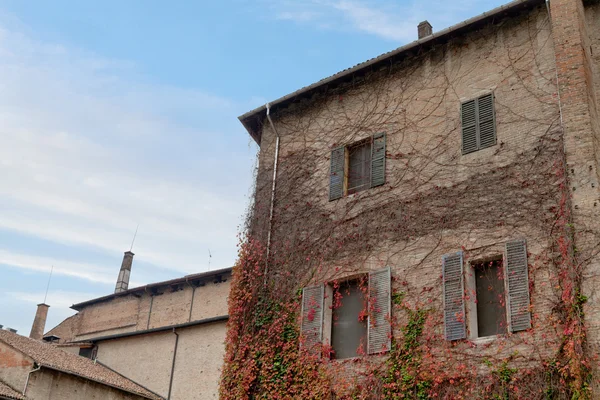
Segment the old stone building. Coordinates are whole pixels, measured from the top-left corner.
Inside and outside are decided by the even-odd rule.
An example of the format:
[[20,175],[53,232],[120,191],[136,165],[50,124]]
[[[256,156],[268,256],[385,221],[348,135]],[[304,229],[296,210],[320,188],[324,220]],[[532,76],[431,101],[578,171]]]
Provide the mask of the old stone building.
[[126,252],[117,283],[115,293],[71,306],[79,313],[67,319],[44,335],[45,340],[52,341],[53,345],[65,351],[93,359],[154,392],[166,399],[212,399],[218,397],[218,384],[224,352],[225,328],[228,317],[227,306],[231,269],[224,269],[190,275],[181,278],[130,289],[128,285],[133,253]]
[[419,25],[419,40],[333,75],[241,116],[240,120],[261,148],[254,207],[250,218],[247,243],[234,272],[226,364],[220,393],[225,398],[324,398],[502,398],[598,398],[598,353],[600,342],[600,299],[597,295],[600,245],[598,169],[600,127],[597,110],[600,87],[600,3],[596,0],[518,0],[434,34],[427,21]]
[[82,400],[95,399],[118,400],[140,400],[144,399],[161,400],[162,397],[126,378],[107,367],[86,358],[67,353],[53,346],[34,339],[24,337],[6,330],[0,330],[0,399],[35,400]]

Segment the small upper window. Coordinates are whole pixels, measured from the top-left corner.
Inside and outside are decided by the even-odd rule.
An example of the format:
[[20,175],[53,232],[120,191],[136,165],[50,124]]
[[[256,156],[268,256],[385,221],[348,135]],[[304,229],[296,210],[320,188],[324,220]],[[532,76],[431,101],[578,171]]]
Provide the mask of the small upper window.
[[339,147],[333,150],[331,154],[330,177],[330,186],[329,199],[332,200],[370,188],[385,184],[385,159],[386,137],[385,133],[378,133],[364,140],[350,145]]
[[492,93],[467,101],[461,104],[462,142],[462,154],[466,154],[496,145],[496,126],[494,104],[494,97]]
[[371,140],[367,140],[351,146],[347,147],[348,159],[348,172],[347,193],[350,194],[366,189],[370,187],[371,173]]

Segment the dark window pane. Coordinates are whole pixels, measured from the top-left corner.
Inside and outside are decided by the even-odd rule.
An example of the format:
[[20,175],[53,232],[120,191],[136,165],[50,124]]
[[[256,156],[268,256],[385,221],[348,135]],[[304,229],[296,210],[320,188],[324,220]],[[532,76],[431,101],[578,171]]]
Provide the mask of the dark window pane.
[[358,349],[362,346],[363,350],[366,349],[367,327],[367,320],[360,321],[359,316],[361,312],[365,307],[365,298],[356,281],[345,283],[339,288],[338,296],[341,296],[341,304],[337,304],[333,311],[332,338],[332,346],[334,353],[333,358],[340,359],[358,356]]
[[503,269],[502,264],[502,259],[473,264],[476,277],[477,314],[478,336],[483,337],[507,333],[506,310]]
[[92,359],[93,349],[94,348],[90,347],[88,348],[80,348],[79,353],[80,356]]
[[371,163],[371,140],[348,147],[349,157],[348,180],[348,195],[370,187]]

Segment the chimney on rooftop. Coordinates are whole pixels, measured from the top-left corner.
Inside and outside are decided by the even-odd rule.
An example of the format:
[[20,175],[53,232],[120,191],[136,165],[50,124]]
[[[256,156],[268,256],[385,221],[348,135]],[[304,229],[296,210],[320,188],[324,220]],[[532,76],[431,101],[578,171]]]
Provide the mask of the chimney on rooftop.
[[433,34],[432,25],[426,20],[418,24],[418,39],[420,39],[424,38]]
[[50,306],[44,303],[40,303],[42,304],[38,304],[36,313],[31,330],[29,337],[33,339],[40,340],[43,338],[44,331],[48,312]]
[[128,290],[129,281],[134,253],[130,251],[126,251],[124,255],[121,267],[115,289],[115,293],[119,293]]

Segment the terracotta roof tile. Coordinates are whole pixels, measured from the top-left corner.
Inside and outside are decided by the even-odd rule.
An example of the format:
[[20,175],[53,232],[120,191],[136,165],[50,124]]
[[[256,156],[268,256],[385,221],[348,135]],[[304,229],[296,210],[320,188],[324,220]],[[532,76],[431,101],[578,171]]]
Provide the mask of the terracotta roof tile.
[[25,337],[5,330],[0,330],[0,341],[2,341],[30,357],[38,364],[44,367],[60,371],[94,381],[123,390],[128,392],[137,394],[149,399],[158,400],[163,400],[163,398],[157,395],[106,367],[89,359],[64,351],[52,345]]
[[0,381],[0,398],[4,398],[20,400],[26,400],[26,397],[14,390],[6,384],[4,382]]

